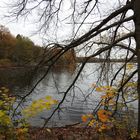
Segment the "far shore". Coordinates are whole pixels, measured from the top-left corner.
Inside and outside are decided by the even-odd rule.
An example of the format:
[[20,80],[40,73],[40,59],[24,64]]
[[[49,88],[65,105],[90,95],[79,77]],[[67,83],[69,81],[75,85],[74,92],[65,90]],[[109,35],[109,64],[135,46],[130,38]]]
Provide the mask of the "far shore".
[[[0,65],[0,69],[9,69],[7,68],[11,69],[26,68],[34,68],[38,66],[41,67],[46,68],[44,67],[49,67],[47,65],[43,66],[42,65],[40,66],[36,64],[32,64],[26,65],[28,64],[24,65],[14,65],[10,64],[12,65]],[[127,61],[124,59],[108,59],[110,60],[104,59],[92,58],[88,60],[87,63],[104,63],[102,62],[111,63],[123,63]],[[87,58],[85,57],[77,57],[76,59],[76,63],[80,63],[84,62]],[[65,65],[67,64],[63,65],[64,64],[60,65],[62,64],[53,65],[56,67],[61,67],[66,68],[71,66],[69,65]],[[131,63],[135,63],[138,61],[135,59],[137,58],[133,59],[130,61],[128,62]]]
[[[107,59],[95,58],[91,58],[86,62],[91,63],[100,63],[104,62],[111,63],[109,62],[114,63],[112,62],[117,63],[122,63],[126,62],[126,59]],[[76,62],[81,63],[85,61],[87,61],[85,60],[89,58],[87,57],[77,57],[76,60]],[[136,63],[137,62],[136,58],[133,59],[129,62],[133,63]]]

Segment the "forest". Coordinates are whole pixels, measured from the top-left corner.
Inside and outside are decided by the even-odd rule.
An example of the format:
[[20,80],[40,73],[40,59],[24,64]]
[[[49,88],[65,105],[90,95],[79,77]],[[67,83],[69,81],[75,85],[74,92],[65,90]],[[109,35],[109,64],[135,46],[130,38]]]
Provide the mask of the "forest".
[[[49,59],[58,52],[59,52],[60,48],[58,46],[58,48],[53,46],[49,47],[50,48],[43,46],[35,45],[33,41],[29,38],[19,34],[16,37],[10,33],[9,29],[2,25],[0,25],[0,67],[19,66],[35,66],[43,59],[42,66],[46,66],[51,64],[53,60]],[[56,65],[75,66],[76,62],[75,61],[75,57],[76,57],[74,49],[72,49],[69,51],[64,55],[60,58]]]

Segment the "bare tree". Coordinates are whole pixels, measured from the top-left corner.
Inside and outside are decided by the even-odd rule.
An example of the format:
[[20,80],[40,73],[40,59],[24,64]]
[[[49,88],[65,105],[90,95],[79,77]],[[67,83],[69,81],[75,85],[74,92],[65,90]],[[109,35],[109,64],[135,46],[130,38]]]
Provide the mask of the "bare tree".
[[[137,73],[137,83],[138,105],[138,132],[140,132],[140,57],[140,53],[139,49],[140,45],[140,0],[116,0],[112,1],[104,0],[106,1],[98,0],[57,0],[18,0],[13,4],[9,15],[8,16],[16,18],[24,17],[28,18],[30,14],[38,18],[38,22],[40,26],[39,30],[41,33],[53,35],[51,33],[52,29],[56,33],[57,37],[62,35],[61,34],[60,30],[64,30],[66,25],[71,29],[71,34],[67,34],[68,38],[62,41],[62,39],[56,40],[59,42],[49,45],[52,47],[53,46],[61,48],[56,54],[46,61],[46,63],[51,62],[48,69],[42,77],[34,86],[31,92],[24,96],[22,100],[24,100],[35,89],[38,84],[48,73],[53,66],[59,59],[64,54],[71,49],[75,49],[76,52],[82,52],[84,58],[73,81],[70,85],[68,89],[64,92],[63,97],[54,111],[50,117],[46,119],[44,127],[50,119],[61,106],[70,90],[74,87],[76,82],[78,78],[85,66],[88,61],[94,58],[103,58],[103,61],[101,69],[101,73],[99,79],[100,80],[104,74],[107,75],[107,71],[105,74],[105,66],[109,64],[114,55],[118,57],[123,56],[122,59],[125,60],[123,65],[116,71],[113,77],[109,81],[109,86],[115,85],[116,79],[121,72],[121,83],[118,87],[118,92],[116,100],[116,107],[114,111],[114,115],[117,112],[118,108],[117,104],[120,96],[122,96],[124,104],[128,104],[124,97],[124,88],[127,83],[132,80]],[[126,67],[127,63],[131,62],[135,57],[137,64],[137,68],[133,72],[126,76]],[[44,60],[42,59],[38,65],[39,67]],[[99,109],[99,105],[95,110]]]

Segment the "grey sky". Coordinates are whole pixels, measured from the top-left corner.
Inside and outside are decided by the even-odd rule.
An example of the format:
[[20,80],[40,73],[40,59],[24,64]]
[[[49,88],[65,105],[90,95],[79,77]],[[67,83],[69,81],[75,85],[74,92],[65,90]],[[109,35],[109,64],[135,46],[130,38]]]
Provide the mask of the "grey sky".
[[[24,20],[14,21],[10,22],[4,18],[3,17],[6,12],[7,12],[6,8],[4,8],[5,6],[4,2],[5,3],[9,3],[7,4],[14,3],[12,2],[16,0],[0,0],[0,22],[1,20],[0,24],[5,25],[7,27],[8,27],[12,34],[14,34],[16,36],[18,34],[22,34],[22,35],[30,37],[36,44],[42,44],[42,36],[37,35],[39,34],[34,34],[34,32],[37,28],[37,27],[34,23],[34,19],[32,19],[36,17],[29,18],[29,20],[27,19],[25,23]],[[59,26],[63,26],[63,30],[62,27],[58,32],[58,36],[63,39],[68,38],[68,34],[66,34],[66,32],[72,35],[72,27],[71,29],[70,25],[69,25],[64,24]],[[63,6],[65,11],[69,11],[66,9],[70,9],[70,1],[67,1],[65,5],[66,6]],[[55,39],[53,32],[54,32],[53,29],[50,33],[53,41],[54,37]],[[63,18],[67,17],[65,15],[66,12],[61,13],[63,14]],[[83,29],[85,28],[85,30],[86,30],[85,26]],[[83,32],[85,32],[84,29]],[[68,15],[68,12],[67,13]]]
[[18,21],[14,20],[16,21],[10,21],[10,18],[9,20],[6,18],[4,18],[4,13],[5,15],[7,11],[4,4],[5,3],[9,2],[8,3],[12,0],[0,0],[0,22],[1,20],[0,24],[5,26],[5,27],[9,28],[10,32],[15,36],[18,34],[23,34],[21,35],[27,36],[32,40],[36,43],[34,44],[42,45],[42,41],[41,36],[38,35],[40,34],[34,34],[34,32],[36,28],[36,27],[33,23],[32,25],[33,21],[32,22],[28,21],[28,20],[27,18],[26,22],[22,19],[21,19]]
[[[38,44],[43,45],[42,38],[46,37],[48,39],[48,37],[47,35],[43,37],[41,33],[41,35],[34,33],[37,29],[37,25],[33,23],[35,18],[34,16],[30,17],[24,21],[24,19],[20,19],[19,21],[14,21],[8,22],[10,21],[4,18],[3,17],[6,12],[7,12],[5,7],[4,3],[10,3],[15,0],[0,0],[0,24],[4,25],[4,26],[8,27],[12,34],[13,34],[16,36],[17,34],[21,34],[25,36],[27,36],[35,42],[35,44]],[[72,37],[72,30],[73,30],[70,24],[66,24],[67,21],[65,22],[61,24],[63,25],[59,24],[60,28],[57,32],[57,37],[58,36],[60,40],[64,40],[70,38],[71,35]],[[101,6],[105,7],[103,8],[101,8],[100,11],[101,13],[108,14],[109,11],[116,7],[116,5],[118,5],[119,4],[113,5],[110,3],[117,2],[117,0],[111,0],[113,1],[108,0],[100,0],[101,2]],[[70,4],[67,0],[66,5],[62,7],[64,7],[64,12],[60,13],[64,16],[61,17],[61,21],[62,20],[68,15],[68,10],[66,9],[70,9]],[[98,11],[96,12],[90,16],[88,16],[90,17],[86,20],[92,22],[99,19],[98,17],[97,19],[99,13],[98,14]],[[86,25],[83,25],[81,29],[81,30],[78,35],[82,35],[81,34],[86,32],[91,28]],[[55,40],[55,36],[56,34],[54,34],[54,28],[50,29],[50,34],[49,34],[51,38],[49,38],[50,39]],[[66,10],[67,12],[65,12]],[[67,13],[67,15],[65,14]],[[106,4],[107,3],[109,4]],[[113,6],[110,6],[111,5]],[[80,20],[79,21],[80,23]]]
[[[12,34],[16,36],[17,34],[21,34],[25,36],[27,36],[37,44],[41,45],[45,42],[46,44],[46,40],[45,39],[53,40],[57,39],[55,38],[56,34],[54,33],[54,29],[50,29],[49,36],[50,34],[49,38],[48,35],[43,36],[43,34],[40,34],[35,32],[38,28],[37,29],[38,25],[39,24],[35,24],[35,22],[36,18],[34,13],[33,16],[29,16],[29,18],[24,21],[24,17],[22,20],[21,18],[17,21],[10,21],[11,19],[4,18],[4,14],[8,13],[7,12],[7,9],[4,7],[6,7],[5,3],[13,3],[11,2],[15,0],[0,0],[0,24],[5,26],[9,29]],[[61,40],[63,39],[64,40],[68,38],[70,38],[66,34],[67,31],[70,35],[70,31],[72,34],[72,28],[71,30],[70,25],[63,23],[65,24],[61,25],[59,25],[61,29],[58,31],[57,32],[57,37],[58,35]],[[70,4],[67,4],[64,8],[64,9],[68,9]],[[64,14],[63,13],[63,18],[65,18]],[[63,30],[62,30],[61,26],[62,27],[63,26]]]

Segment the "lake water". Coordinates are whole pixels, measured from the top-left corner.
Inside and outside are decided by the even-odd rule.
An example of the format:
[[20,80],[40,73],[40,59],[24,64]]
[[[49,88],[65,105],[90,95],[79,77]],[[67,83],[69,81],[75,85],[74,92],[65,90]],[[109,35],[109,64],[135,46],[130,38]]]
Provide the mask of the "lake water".
[[[95,63],[88,63],[84,68],[77,81],[70,91],[68,93],[65,100],[62,105],[60,110],[52,117],[51,121],[48,122],[48,126],[63,126],[76,123],[81,121],[81,116],[84,114],[92,112],[98,103],[100,99],[101,93],[97,93],[92,86],[92,84],[99,83],[99,85],[108,85],[111,79],[122,64],[122,63],[117,64],[117,63],[111,65],[106,67],[105,71],[102,72],[102,70],[103,64]],[[66,69],[63,69],[58,67],[53,70],[51,70],[47,76],[40,82],[31,94],[27,97],[25,102],[21,104],[24,108],[25,107],[29,105],[34,101],[49,95],[50,96],[54,99],[61,101],[62,97],[63,97],[64,93],[72,82],[75,77],[77,73],[78,69],[74,72],[72,72]],[[17,101],[19,101],[21,97],[25,96],[28,92],[29,93],[32,88],[40,78],[45,72],[48,69],[46,68],[41,69],[38,73],[32,73],[30,68],[25,69],[21,68],[15,69],[17,68],[13,68],[11,69],[5,69],[7,70],[1,69],[0,72],[0,85],[7,85],[10,89],[13,95],[17,96]],[[43,126],[44,122],[44,118],[46,118],[50,116],[55,107],[55,105],[51,110],[42,112],[36,116],[28,120],[32,126]],[[116,80],[116,81],[120,81],[119,80],[122,75],[121,73]],[[134,102],[133,105],[137,107],[137,102]],[[76,64],[79,65],[80,68],[80,64]]]

